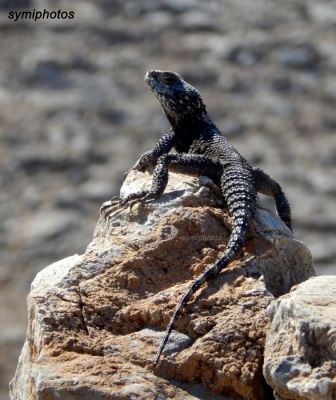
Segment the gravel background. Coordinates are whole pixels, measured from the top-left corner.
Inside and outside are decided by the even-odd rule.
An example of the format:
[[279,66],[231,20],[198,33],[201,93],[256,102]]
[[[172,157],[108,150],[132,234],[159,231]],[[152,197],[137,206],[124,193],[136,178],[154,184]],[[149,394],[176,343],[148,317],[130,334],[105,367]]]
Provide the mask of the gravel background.
[[[296,236],[308,244],[313,253],[318,274],[335,274],[336,188],[336,1],[230,0],[175,0],[91,1],[0,0],[0,183],[2,189],[0,195],[0,303],[0,399],[8,399],[7,384],[13,373],[26,330],[26,295],[33,277],[41,268],[65,256],[82,252],[91,239],[100,204],[118,191],[124,171],[169,128],[157,102],[143,81],[144,72],[151,67],[178,71],[199,88],[211,114],[218,125],[248,160],[264,169],[282,184],[292,205]],[[8,11],[23,8],[75,10],[75,19],[33,22],[8,20]]]

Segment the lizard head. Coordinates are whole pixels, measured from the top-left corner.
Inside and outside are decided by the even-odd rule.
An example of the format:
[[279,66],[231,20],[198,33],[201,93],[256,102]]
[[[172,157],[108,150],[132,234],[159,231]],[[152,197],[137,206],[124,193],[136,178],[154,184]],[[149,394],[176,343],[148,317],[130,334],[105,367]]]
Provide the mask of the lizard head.
[[188,116],[192,116],[196,117],[201,115],[205,107],[198,91],[183,79],[182,76],[174,72],[155,70],[150,70],[145,74],[145,79],[150,88],[158,99],[168,119],[173,127]]

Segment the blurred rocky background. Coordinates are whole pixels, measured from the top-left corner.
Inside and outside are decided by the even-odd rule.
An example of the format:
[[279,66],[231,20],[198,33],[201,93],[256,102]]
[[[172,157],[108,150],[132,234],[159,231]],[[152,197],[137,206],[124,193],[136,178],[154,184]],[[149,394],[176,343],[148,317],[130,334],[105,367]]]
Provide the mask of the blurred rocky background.
[[[34,275],[47,264],[77,252],[81,254],[91,239],[100,204],[118,193],[124,171],[169,128],[157,102],[142,79],[147,69],[157,68],[177,71],[199,88],[211,114],[219,127],[253,165],[262,167],[282,184],[292,205],[296,236],[311,248],[318,274],[334,274],[336,257],[335,237],[336,227],[336,4],[334,0],[255,0],[161,0],[106,0],[90,1],[0,0],[0,139],[0,252],[0,400],[8,399],[8,381],[12,377],[26,329],[26,295]],[[9,10],[34,10],[75,10],[75,19],[43,21],[8,20]]]

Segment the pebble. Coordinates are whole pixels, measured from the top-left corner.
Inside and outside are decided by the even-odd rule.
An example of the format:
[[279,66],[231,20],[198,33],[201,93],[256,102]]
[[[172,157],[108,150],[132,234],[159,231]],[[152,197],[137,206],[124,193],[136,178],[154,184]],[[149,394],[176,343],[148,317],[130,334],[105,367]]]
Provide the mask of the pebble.
[[12,277],[12,273],[11,268],[5,265],[0,265],[0,285],[6,284],[11,281]]
[[81,199],[77,190],[73,190],[75,189],[68,187],[59,191],[56,196],[54,200],[55,206],[62,209],[75,209],[77,210],[82,209],[82,204]]
[[320,57],[315,47],[311,44],[286,44],[274,50],[272,55],[274,60],[285,66],[290,68],[297,69],[309,70],[316,69],[320,61]]
[[236,137],[241,135],[244,133],[245,129],[244,125],[238,121],[233,120],[229,118],[225,118],[227,119],[224,119],[220,126],[223,134],[229,137],[232,136]]
[[68,212],[54,211],[39,211],[32,214],[26,219],[21,221],[16,225],[17,236],[28,242],[39,242],[56,238],[76,227],[78,223],[76,214]]
[[10,0],[2,0],[0,3],[0,10],[6,11],[15,10],[28,9],[32,8],[32,0],[15,0],[15,2],[14,2]]
[[175,13],[184,13],[188,11],[190,12],[196,7],[200,4],[200,0],[164,0],[161,7]]
[[157,11],[155,12],[149,13],[146,15],[146,19],[150,25],[154,28],[164,29],[170,26],[174,23],[174,20],[172,16],[166,12],[161,11]]
[[212,15],[205,12],[193,11],[182,15],[179,19],[179,23],[182,28],[186,31],[217,31],[221,29],[216,23],[216,19]]
[[[169,355],[176,352],[180,352],[191,344],[191,339],[186,335],[179,332],[173,330],[162,354]],[[138,335],[143,336],[157,338],[158,346],[166,333],[163,331],[157,331],[147,328],[146,328],[138,332]]]
[[99,204],[107,200],[113,196],[119,194],[119,189],[117,185],[111,182],[107,181],[91,181],[91,180],[86,183],[80,186],[79,190],[83,198],[88,200],[93,201]]
[[319,23],[323,26],[330,25],[336,25],[336,7],[335,3],[331,2],[332,3],[316,2],[312,2],[312,3],[308,5],[308,13],[312,19],[313,20]]
[[326,79],[324,83],[323,84],[324,93],[328,100],[336,101],[336,82],[334,78],[331,79]]
[[256,64],[260,61],[262,57],[262,53],[255,47],[249,46],[243,44],[239,44],[234,46],[229,50],[225,56],[227,60],[235,64],[245,67],[250,67]]
[[295,82],[288,76],[281,76],[274,78],[271,83],[271,86],[274,91],[284,94],[297,94],[301,92],[301,89],[299,85]]
[[29,71],[21,73],[20,79],[22,83],[26,86],[31,87],[37,87],[39,86],[57,89],[64,89],[70,86],[70,81],[67,76],[65,70],[56,62],[49,61],[51,62],[46,62],[37,64],[34,69],[32,69]]

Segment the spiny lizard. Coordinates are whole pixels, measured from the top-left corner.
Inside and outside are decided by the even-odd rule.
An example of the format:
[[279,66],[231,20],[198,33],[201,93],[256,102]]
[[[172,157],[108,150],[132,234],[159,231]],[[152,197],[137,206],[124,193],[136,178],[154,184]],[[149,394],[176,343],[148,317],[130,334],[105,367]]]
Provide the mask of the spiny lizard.
[[[175,321],[179,316],[182,309],[197,289],[204,283],[216,277],[239,253],[245,241],[252,217],[256,208],[256,198],[258,192],[274,197],[277,211],[284,223],[291,229],[291,216],[289,204],[279,184],[268,175],[260,169],[252,167],[227,140],[221,133],[212,121],[198,91],[188,83],[177,73],[165,71],[153,70],[147,72],[145,79],[150,88],[158,99],[171,125],[171,130],[161,137],[153,149],[143,154],[131,169],[143,171],[150,166],[155,166],[152,183],[150,190],[134,193],[119,201],[118,205],[129,205],[136,201],[141,201],[158,198],[165,190],[168,179],[168,169],[183,173],[191,173],[209,176],[220,188],[232,218],[232,231],[226,248],[223,254],[215,263],[194,280],[188,290],[179,302],[165,332],[164,338],[156,355],[155,364],[157,363],[167,342]],[[105,202],[101,209],[107,219],[113,212],[115,203]],[[173,147],[177,153],[169,153]]]

